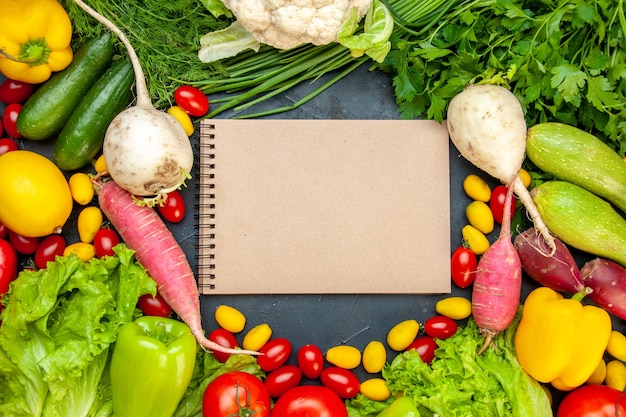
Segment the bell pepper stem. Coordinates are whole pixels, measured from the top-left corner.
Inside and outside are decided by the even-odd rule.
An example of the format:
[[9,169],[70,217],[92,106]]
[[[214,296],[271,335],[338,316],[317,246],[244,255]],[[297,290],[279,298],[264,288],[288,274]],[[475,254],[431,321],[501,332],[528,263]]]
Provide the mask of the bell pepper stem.
[[4,49],[0,48],[0,55],[3,57],[16,62],[27,64],[34,66],[45,64],[47,63],[51,51],[44,37],[39,39],[30,39],[20,45],[19,56],[15,57],[9,53]]

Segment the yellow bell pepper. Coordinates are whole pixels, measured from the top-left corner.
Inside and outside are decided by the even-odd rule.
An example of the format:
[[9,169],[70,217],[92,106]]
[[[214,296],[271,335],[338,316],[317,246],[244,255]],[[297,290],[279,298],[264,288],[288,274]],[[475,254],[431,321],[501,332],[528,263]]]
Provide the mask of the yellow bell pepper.
[[559,293],[547,287],[539,287],[531,292],[525,300],[522,312],[522,317],[515,336],[515,345],[518,360],[523,369],[539,382],[552,384],[555,388],[565,391],[573,389],[583,384],[593,373],[604,353],[612,330],[610,315],[603,309],[595,306],[582,304],[583,293],[576,294],[571,298],[565,298]]
[[8,78],[32,84],[42,83],[50,77],[52,72],[59,71],[67,67],[72,60],[73,54],[70,44],[72,33],[72,27],[68,14],[60,3],[56,0],[0,0],[0,71]]

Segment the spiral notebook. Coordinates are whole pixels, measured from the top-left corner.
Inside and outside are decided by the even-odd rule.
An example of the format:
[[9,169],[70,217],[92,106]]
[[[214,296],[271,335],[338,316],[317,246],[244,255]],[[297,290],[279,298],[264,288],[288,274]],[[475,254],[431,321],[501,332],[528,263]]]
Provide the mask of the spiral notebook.
[[203,120],[200,131],[200,173],[198,279],[200,292],[204,294],[238,294],[445,293],[450,291],[449,259],[450,244],[449,138],[445,126],[433,121],[402,120],[280,120],[258,119],[240,120]]

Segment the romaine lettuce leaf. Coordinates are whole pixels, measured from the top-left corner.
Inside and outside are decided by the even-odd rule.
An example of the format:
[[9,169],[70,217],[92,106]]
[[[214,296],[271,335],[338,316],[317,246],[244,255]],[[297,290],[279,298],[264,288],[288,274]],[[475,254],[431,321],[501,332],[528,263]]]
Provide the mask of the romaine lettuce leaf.
[[82,262],[76,255],[59,257],[45,269],[34,271],[24,270],[12,284],[4,301],[6,305],[0,317],[0,415],[37,417],[42,416],[88,416],[94,403],[100,406],[102,391],[99,387],[103,372],[108,362],[108,347],[115,341],[118,329],[122,323],[133,320],[139,313],[135,306],[140,295],[156,293],[156,284],[134,257],[134,252],[122,243],[115,248],[116,256]]
[[[495,338],[494,345],[480,355],[475,354],[482,347],[483,339],[475,323],[472,319],[452,337],[445,340],[438,340],[438,347],[434,361],[429,366],[422,361],[418,353],[414,350],[400,354],[384,368],[382,374],[393,394],[401,393],[412,397],[422,416],[458,417],[473,416],[523,417],[552,416],[549,399],[540,384],[525,373],[517,361],[513,340],[520,315],[506,331]],[[380,409],[375,403],[361,397],[347,402],[350,417],[375,416]]]

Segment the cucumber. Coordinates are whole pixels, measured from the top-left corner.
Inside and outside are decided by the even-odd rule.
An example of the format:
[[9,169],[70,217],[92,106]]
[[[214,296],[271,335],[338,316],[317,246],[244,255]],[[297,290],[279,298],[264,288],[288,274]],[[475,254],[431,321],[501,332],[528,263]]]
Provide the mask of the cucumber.
[[552,233],[564,242],[584,252],[612,260],[626,267],[626,220],[613,207],[610,203],[591,192],[577,185],[566,181],[553,180],[538,185],[531,191],[531,195],[543,220]]
[[92,85],[104,72],[110,64],[113,56],[115,44],[112,36],[108,31],[92,39],[84,45],[76,52],[70,65],[65,69],[52,75],[25,103],[17,119],[17,129],[25,138],[33,140],[45,140],[59,133],[76,106]]
[[526,147],[526,155],[536,166],[545,172],[553,175],[558,179],[576,184],[607,200],[626,213],[626,164],[616,152],[595,136],[573,126],[554,122],[545,122],[532,126],[528,131]]
[[133,65],[126,59],[119,59],[111,67],[89,90],[76,107],[59,134],[54,147],[54,160],[58,167],[64,170],[75,170],[83,167],[92,159],[96,157],[102,146],[106,131],[113,118],[129,105],[132,99],[132,86],[134,79]]

